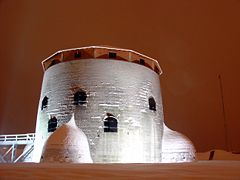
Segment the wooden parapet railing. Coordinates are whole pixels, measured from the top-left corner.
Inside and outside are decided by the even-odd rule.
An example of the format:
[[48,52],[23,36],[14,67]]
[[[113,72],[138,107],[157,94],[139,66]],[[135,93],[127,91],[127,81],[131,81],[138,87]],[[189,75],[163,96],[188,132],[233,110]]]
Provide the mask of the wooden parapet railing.
[[162,72],[162,71],[160,66],[157,60],[149,57],[138,52],[132,50],[117,48],[105,46],[88,46],[90,47],[85,47],[69,49],[59,51],[50,56],[43,61],[42,60],[42,64],[44,71],[45,71],[50,67],[58,63],[70,61],[82,59],[109,59],[113,60],[113,59],[135,63],[142,65],[151,69],[161,76]]

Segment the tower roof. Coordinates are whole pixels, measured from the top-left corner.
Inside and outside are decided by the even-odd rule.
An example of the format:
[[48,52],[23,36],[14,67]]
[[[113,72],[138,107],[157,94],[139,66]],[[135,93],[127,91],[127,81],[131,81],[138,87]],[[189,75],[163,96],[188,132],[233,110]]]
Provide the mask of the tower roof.
[[147,67],[151,69],[160,75],[162,74],[162,70],[157,60],[140,53],[133,50],[118,48],[113,47],[109,46],[86,46],[88,47],[84,47],[68,49],[58,51],[44,60],[43,59],[42,64],[44,71],[46,70],[50,67],[56,64],[69,61],[85,59],[115,59],[117,60],[130,62],[140,64]]

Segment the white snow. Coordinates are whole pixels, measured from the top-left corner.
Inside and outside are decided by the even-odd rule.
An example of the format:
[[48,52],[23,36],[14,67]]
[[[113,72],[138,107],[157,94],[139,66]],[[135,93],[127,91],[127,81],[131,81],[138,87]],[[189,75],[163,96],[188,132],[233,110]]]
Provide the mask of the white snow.
[[42,163],[38,164],[32,163],[6,164],[0,164],[0,180],[17,180],[22,179],[27,180],[32,179],[36,180],[41,179],[49,179],[47,180],[56,179],[60,180],[79,179],[88,179],[101,180],[112,179],[116,180],[125,179],[139,180],[144,179],[191,179],[195,178],[202,179],[240,179],[240,161],[200,161],[196,162],[187,163],[155,164],[82,164],[48,163]]

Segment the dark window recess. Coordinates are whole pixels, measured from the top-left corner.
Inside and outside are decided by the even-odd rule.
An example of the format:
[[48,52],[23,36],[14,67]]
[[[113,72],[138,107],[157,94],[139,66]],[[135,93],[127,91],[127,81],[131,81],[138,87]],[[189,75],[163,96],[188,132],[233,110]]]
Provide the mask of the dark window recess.
[[86,103],[87,95],[85,91],[81,90],[79,91],[77,91],[74,95],[74,104],[76,105],[85,104]]
[[44,110],[42,109],[47,108],[48,103],[48,99],[50,99],[46,96],[45,96],[42,101],[41,110]]
[[109,53],[109,58],[114,59],[116,59],[117,55],[116,53],[110,52]]
[[151,97],[148,99],[149,103],[149,109],[155,111],[156,111],[156,103],[153,97]]
[[81,52],[75,52],[74,55],[75,58],[81,58]]
[[57,118],[55,116],[51,117],[51,118],[48,122],[48,132],[54,132],[56,130],[57,126]]
[[145,60],[141,59],[140,58],[139,62],[142,66],[143,65],[145,64]]
[[154,69],[155,72],[159,74],[160,71],[159,70],[157,66],[155,66]]
[[209,160],[213,160],[215,151],[213,151],[215,150],[211,151],[209,156]]
[[117,126],[118,126],[118,122],[116,118],[112,116],[107,116],[104,120],[104,132],[116,132],[118,131]]
[[49,67],[54,65],[60,63],[60,61],[55,59],[54,58],[51,62],[50,66]]

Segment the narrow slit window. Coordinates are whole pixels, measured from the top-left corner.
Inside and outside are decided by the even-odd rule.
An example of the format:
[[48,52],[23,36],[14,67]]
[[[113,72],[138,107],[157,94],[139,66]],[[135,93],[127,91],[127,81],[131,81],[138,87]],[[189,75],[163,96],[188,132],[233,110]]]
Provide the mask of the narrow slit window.
[[109,58],[114,59],[116,59],[117,55],[116,53],[110,52],[109,53]]
[[54,132],[56,130],[57,126],[57,119],[54,115],[53,118],[52,116],[48,122],[48,132]]
[[87,95],[85,91],[81,90],[79,91],[77,91],[74,95],[74,104],[77,105],[85,104],[86,103]]
[[48,103],[48,99],[50,99],[46,96],[45,96],[42,101],[41,108],[42,111],[44,109],[47,108]]
[[145,65],[145,60],[141,59],[140,58],[139,62],[141,65]]
[[154,98],[153,97],[149,97],[148,101],[149,103],[149,109],[155,111],[156,111],[156,103]]
[[117,119],[113,116],[107,116],[104,120],[104,132],[118,132],[118,123]]

